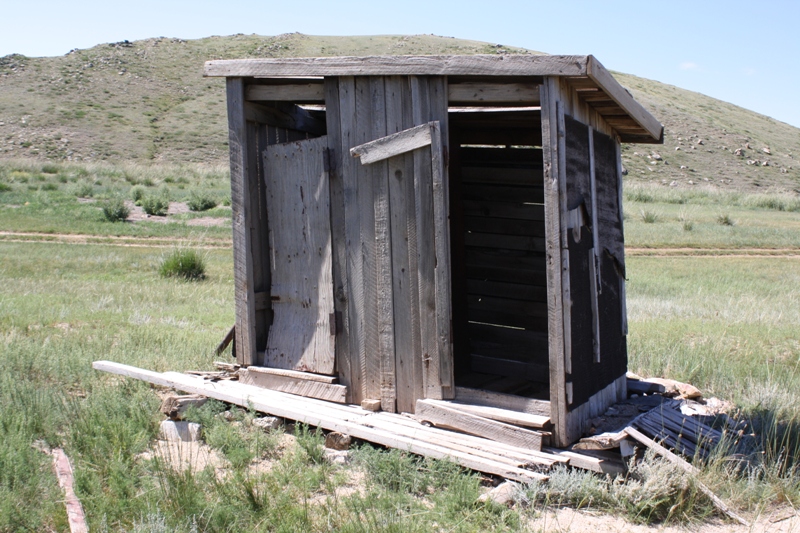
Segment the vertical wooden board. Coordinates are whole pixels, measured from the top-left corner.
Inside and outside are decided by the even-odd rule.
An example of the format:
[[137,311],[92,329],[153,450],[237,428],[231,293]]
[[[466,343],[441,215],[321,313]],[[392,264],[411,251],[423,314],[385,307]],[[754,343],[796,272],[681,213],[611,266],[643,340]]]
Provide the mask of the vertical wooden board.
[[542,98],[542,123],[544,178],[546,250],[547,272],[548,335],[550,379],[550,416],[554,429],[554,441],[556,446],[569,444],[565,441],[566,432],[567,414],[565,371],[562,280],[561,211],[561,197],[559,184],[560,166],[559,162],[558,115],[558,86],[556,78],[545,77],[541,90]]
[[334,337],[331,333],[330,317],[334,310],[333,303],[329,183],[324,159],[327,146],[327,137],[269,146],[264,153],[265,177],[267,184],[267,207],[271,214],[270,245],[273,256],[271,293],[274,317],[265,355],[265,364],[270,367],[329,374],[334,372]]
[[[366,399],[381,399],[381,361],[378,335],[379,327],[378,317],[376,247],[374,202],[376,174],[380,168],[374,165],[364,166],[359,164],[352,167],[356,180],[358,195],[360,254],[361,268],[364,297],[363,309],[364,365],[364,387]],[[368,142],[385,135],[374,124],[383,108],[376,111],[373,91],[378,85],[370,77],[355,77],[355,121],[352,126],[355,138],[353,146]],[[385,124],[384,118],[380,123]]]
[[619,197],[619,182],[616,141],[603,133],[595,131],[593,135],[595,158],[597,196],[599,237],[600,247],[613,256],[624,274],[624,241],[622,227],[622,208]]
[[324,81],[328,146],[327,157],[330,187],[331,215],[332,268],[334,303],[334,309],[340,319],[338,323],[335,345],[335,367],[341,383],[348,387],[348,401],[354,403],[354,390],[359,389],[360,379],[357,357],[351,357],[351,332],[348,302],[351,286],[348,279],[347,270],[346,200],[343,170],[343,162],[339,84],[338,78],[328,76]]
[[[375,276],[374,280],[375,286],[369,288],[375,291],[377,331],[377,354],[380,360],[380,395],[382,410],[395,413],[396,408],[395,336],[394,325],[392,266],[392,249],[391,218],[389,200],[389,162],[383,159],[367,166],[373,186],[374,232],[375,255],[374,260]],[[372,107],[371,134],[372,140],[387,136],[387,122],[386,109],[389,98],[386,89],[386,79],[382,77],[370,77],[371,103]],[[369,129],[370,123],[363,126]]]
[[[264,124],[247,121],[247,147],[248,167],[250,172],[248,200],[251,216],[252,283],[254,292],[263,294],[269,302],[271,282],[268,212],[266,201],[266,185],[264,179],[263,161],[260,156],[268,144],[268,127]],[[266,347],[272,316],[272,311],[270,307],[260,309],[256,307],[254,315],[254,331],[257,354],[262,353]],[[255,359],[252,364],[263,364],[263,360]]]
[[[413,152],[414,166],[414,182],[416,227],[420,229],[417,238],[418,281],[420,328],[420,354],[422,361],[422,378],[425,398],[442,399],[439,362],[440,357],[436,326],[436,295],[435,286],[436,252],[433,231],[433,195],[431,169],[431,151],[429,146]],[[410,76],[412,109],[414,126],[426,123],[430,114],[428,78]]]
[[257,351],[254,327],[255,319],[255,306],[252,282],[252,268],[249,193],[249,159],[247,153],[247,129],[244,111],[244,81],[240,78],[228,78],[226,82],[231,174],[231,190],[233,230],[234,276],[234,289],[236,324],[236,351],[238,363],[244,365],[254,364],[257,360]]
[[[449,153],[449,135],[447,78],[443,76],[428,77],[429,89],[430,120],[438,122],[439,136],[439,147],[432,143],[432,173],[434,181],[434,214],[436,226],[437,250],[436,280],[437,302],[437,327],[439,331],[440,355],[440,380],[443,398],[452,399],[455,393],[454,380],[452,333],[451,264],[450,228]],[[441,186],[437,194],[437,181]]]
[[[396,388],[397,392],[397,411],[402,412],[414,412],[416,400],[424,397],[421,379],[422,365],[419,356],[420,350],[417,263],[417,232],[415,212],[414,181],[414,157],[412,152],[388,159],[388,170],[392,244],[391,255],[394,314]],[[386,100],[387,134],[397,133],[414,126],[411,113],[411,96],[408,78],[399,76],[386,77]]]
[[[571,325],[571,353],[572,371],[567,378],[573,387],[573,400],[569,406],[570,410],[586,402],[592,394],[605,386],[601,365],[594,362],[593,336],[594,328],[591,287],[592,283],[590,262],[594,261],[591,234],[587,225],[568,232],[570,265],[569,278],[572,302],[570,315]],[[577,232],[579,239],[573,239]]]
[[345,251],[345,266],[349,289],[346,295],[348,306],[349,348],[352,384],[350,390],[352,403],[360,404],[364,399],[379,399],[379,395],[368,396],[375,393],[375,387],[368,388],[366,340],[365,333],[365,299],[361,234],[362,217],[360,208],[362,191],[358,188],[364,179],[364,170],[359,162],[349,155],[350,148],[363,142],[363,136],[357,135],[357,89],[354,77],[338,77],[339,127],[340,142],[338,159],[341,163],[344,195]]
[[589,147],[589,129],[586,125],[565,114],[564,118],[565,130],[565,151],[566,200],[566,206],[569,211],[584,205],[590,220],[593,216],[592,204]]

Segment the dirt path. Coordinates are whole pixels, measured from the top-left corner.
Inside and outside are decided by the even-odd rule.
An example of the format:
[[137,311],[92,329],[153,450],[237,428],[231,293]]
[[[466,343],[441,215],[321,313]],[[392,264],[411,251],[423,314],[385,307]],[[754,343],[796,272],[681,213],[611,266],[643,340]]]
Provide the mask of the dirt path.
[[[52,242],[65,244],[114,245],[118,246],[167,248],[182,245],[190,245],[195,248],[210,249],[223,249],[232,247],[230,239],[206,238],[195,240],[182,237],[143,237],[103,235],[0,231],[0,242],[34,243],[41,242]],[[779,257],[787,257],[800,258],[800,249],[796,248],[665,248],[625,247],[626,256],[648,257],[703,257],[707,256],[739,258],[744,257],[762,258]]]
[[204,249],[222,249],[229,248],[233,245],[229,239],[206,238],[200,239],[189,239],[182,237],[146,237],[78,234],[68,234],[0,231],[0,242],[31,243],[49,243],[95,245],[107,245],[133,247],[169,248],[184,245]]

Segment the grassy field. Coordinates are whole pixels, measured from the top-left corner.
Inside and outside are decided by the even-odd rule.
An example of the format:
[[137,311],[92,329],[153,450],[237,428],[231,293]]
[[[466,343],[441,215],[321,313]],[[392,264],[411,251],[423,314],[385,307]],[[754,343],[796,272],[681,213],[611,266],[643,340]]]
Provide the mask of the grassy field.
[[[178,223],[106,222],[97,204],[78,201],[77,183],[91,183],[91,200],[129,196],[136,185],[155,192],[166,186],[175,201],[186,200],[194,192],[226,196],[226,174],[219,168],[82,165],[9,162],[0,167],[0,229],[14,236],[0,235],[0,419],[0,531],[66,531],[66,516],[47,456],[31,445],[63,446],[74,463],[78,491],[93,531],[496,531],[537,529],[534,520],[544,508],[567,505],[610,512],[640,522],[705,520],[712,509],[694,490],[691,481],[653,460],[644,463],[627,484],[579,472],[557,471],[549,485],[524,487],[514,509],[476,502],[482,478],[446,462],[422,460],[401,452],[359,446],[350,465],[335,465],[321,458],[321,435],[301,426],[269,434],[251,424],[255,413],[233,410],[234,424],[216,416],[225,407],[213,402],[191,415],[204,424],[206,441],[220,462],[207,468],[174,469],[169,457],[153,452],[159,421],[158,398],[146,384],[92,371],[91,361],[107,359],[160,371],[211,368],[214,347],[233,322],[232,264],[229,226],[197,229],[184,223],[197,213],[177,215]],[[629,369],[640,374],[664,376],[691,382],[708,395],[731,400],[753,436],[748,455],[739,464],[715,459],[704,466],[702,480],[751,517],[769,507],[800,504],[800,478],[795,461],[800,440],[800,250],[796,196],[786,193],[771,196],[687,191],[669,187],[633,185],[625,188],[626,229],[632,252],[628,259]],[[198,248],[206,266],[204,281],[190,282],[158,275],[163,259],[176,247]],[[100,240],[122,235],[137,246],[52,242],[31,233],[93,235]],[[742,247],[764,252],[755,257],[703,255]],[[646,223],[640,211],[657,211],[657,220]],[[659,252],[661,256],[636,255],[641,249]],[[718,221],[723,212],[734,222],[732,226]],[[230,218],[223,205],[214,216]]]

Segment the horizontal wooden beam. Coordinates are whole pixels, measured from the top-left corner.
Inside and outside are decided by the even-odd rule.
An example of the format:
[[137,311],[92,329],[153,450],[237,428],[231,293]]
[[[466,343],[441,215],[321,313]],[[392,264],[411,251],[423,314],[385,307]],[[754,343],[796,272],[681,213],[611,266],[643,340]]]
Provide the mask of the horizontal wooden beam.
[[[338,377],[327,375],[293,370],[256,366],[252,366],[247,368],[251,372],[290,377],[303,380],[312,381],[329,384],[334,384],[338,383]],[[260,358],[263,358],[263,354],[260,354]]]
[[441,76],[462,75],[495,76],[580,76],[588,74],[586,67],[589,55],[514,55],[405,56],[330,57],[300,58],[269,58],[226,60],[213,60],[205,63],[204,75],[210,77],[299,76],[437,75]]
[[431,129],[435,123],[427,123],[357,146],[350,149],[350,155],[360,158],[362,165],[366,165],[390,158],[431,144]]
[[249,101],[283,101],[309,103],[324,103],[324,86],[322,82],[296,84],[279,84],[275,85],[251,84],[247,85],[245,91],[245,98]]
[[242,383],[306,397],[341,403],[346,403],[347,386],[328,383],[284,373],[273,373],[262,369],[250,367],[239,371],[239,379]]
[[448,95],[449,105],[461,105],[478,104],[485,105],[506,104],[539,106],[539,84],[515,83],[478,83],[466,82],[448,85]]
[[507,423],[519,426],[534,428],[547,428],[550,424],[549,416],[536,415],[507,409],[477,405],[455,401],[441,401],[450,408],[493,420]]
[[455,400],[459,402],[490,407],[513,410],[531,414],[550,417],[550,402],[545,400],[541,400],[508,394],[464,387],[455,387]]
[[663,125],[640,104],[631,95],[611,74],[594,56],[588,56],[586,74],[612,99],[616,102],[657,142],[663,142]]
[[444,401],[425,399],[416,401],[415,416],[420,421],[429,422],[438,427],[459,431],[472,435],[480,436],[515,446],[537,450],[541,450],[542,444],[542,433],[518,427],[454,409]]

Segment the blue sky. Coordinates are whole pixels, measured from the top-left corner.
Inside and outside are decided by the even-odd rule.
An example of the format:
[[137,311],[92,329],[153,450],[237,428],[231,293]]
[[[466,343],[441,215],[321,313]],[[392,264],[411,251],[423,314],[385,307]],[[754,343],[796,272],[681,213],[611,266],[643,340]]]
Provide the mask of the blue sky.
[[557,54],[594,54],[606,67],[697,91],[754,110],[800,128],[800,67],[800,0],[724,1],[711,0],[567,1],[472,1],[400,0],[391,2],[344,0],[263,1],[107,0],[40,1],[0,0],[0,12],[4,16],[0,36],[0,56],[16,52],[31,56],[62,55],[74,48],[87,48],[101,43],[161,36],[187,39],[238,33],[269,35],[292,32],[320,35],[433,34],[511,45]]

